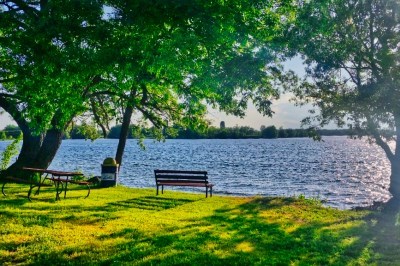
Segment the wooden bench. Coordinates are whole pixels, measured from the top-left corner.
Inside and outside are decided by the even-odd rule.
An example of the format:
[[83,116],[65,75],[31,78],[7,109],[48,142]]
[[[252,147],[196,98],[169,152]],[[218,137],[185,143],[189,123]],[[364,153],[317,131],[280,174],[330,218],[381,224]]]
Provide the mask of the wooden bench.
[[206,197],[208,197],[208,190],[210,190],[210,197],[212,197],[212,190],[213,184],[208,182],[208,176],[206,171],[193,171],[171,170],[162,170],[156,169],[158,170],[154,170],[155,178],[156,183],[157,195],[159,194],[159,187],[161,186],[162,195],[164,190],[164,186],[179,186],[202,187],[206,187]]

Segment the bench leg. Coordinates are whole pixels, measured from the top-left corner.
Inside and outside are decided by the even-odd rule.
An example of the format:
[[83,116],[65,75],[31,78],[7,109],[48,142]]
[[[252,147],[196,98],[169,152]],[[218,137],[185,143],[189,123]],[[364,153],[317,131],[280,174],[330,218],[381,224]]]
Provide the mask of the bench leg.
[[156,185],[156,195],[160,194],[159,193],[159,187],[160,186]]
[[162,185],[162,195],[164,191],[164,185]]
[[210,187],[210,197],[212,197],[212,187]]
[[208,187],[206,185],[206,199],[208,196]]

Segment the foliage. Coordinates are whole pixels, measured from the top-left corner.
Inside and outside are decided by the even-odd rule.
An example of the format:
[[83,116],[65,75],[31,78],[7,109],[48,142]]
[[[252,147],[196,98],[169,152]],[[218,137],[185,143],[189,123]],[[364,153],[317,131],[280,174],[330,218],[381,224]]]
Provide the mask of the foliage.
[[0,170],[5,170],[9,165],[11,161],[14,156],[18,155],[19,151],[19,144],[22,138],[22,135],[20,135],[20,136],[13,140],[5,149],[2,153],[1,155],[0,166]]
[[284,129],[282,128],[284,127],[280,127],[278,130],[278,138],[287,138],[288,136],[288,134],[286,130]]
[[299,50],[305,57],[308,70],[307,80],[297,92],[301,100],[314,100],[313,103],[320,109],[321,114],[316,116],[317,121],[322,126],[334,120],[340,127],[348,121],[353,123],[354,127],[369,131],[371,133],[381,126],[388,126],[393,128],[397,102],[390,102],[397,98],[399,77],[399,63],[398,45],[400,38],[397,31],[399,25],[398,4],[394,1],[371,0],[367,1],[339,1],[311,1],[300,9],[297,24],[292,33],[297,39],[297,46]]
[[77,114],[85,110],[85,95],[89,92],[96,66],[96,45],[93,38],[106,29],[100,29],[102,10],[102,4],[98,1],[47,1],[37,2],[17,1],[2,1],[0,16],[0,43],[2,71],[0,73],[1,91],[2,91],[0,104],[19,124],[21,119],[28,123],[30,128],[38,133],[53,127],[63,128]]
[[265,127],[261,132],[261,136],[264,138],[270,138],[268,139],[278,138],[278,131],[275,126],[267,126],[269,127]]
[[21,129],[17,126],[13,125],[8,125],[1,131],[0,132],[3,133],[4,133],[5,137],[4,139],[9,139],[13,138],[14,139],[19,137],[21,133]]
[[70,138],[73,139],[85,139],[85,140],[89,139],[93,141],[101,136],[98,130],[95,125],[91,124],[83,123],[80,125],[74,126],[71,131],[70,134]]
[[4,131],[0,131],[0,140],[6,140],[7,138],[7,136],[5,132]]
[[[170,133],[166,134],[166,138],[187,139],[235,139],[258,138],[267,138],[260,133],[267,128],[263,126],[260,131],[250,127],[246,126],[225,127],[225,128],[208,127],[206,131],[201,131],[194,129],[183,128],[176,126],[172,129],[173,133],[169,130]],[[149,128],[147,127],[135,127],[131,125],[128,138],[138,138],[142,137],[149,138],[156,138],[156,131],[154,127]],[[287,128],[287,129],[280,127],[278,131],[277,137],[281,138],[310,137],[310,130],[304,129],[297,129]],[[352,134],[351,129],[319,129],[316,133],[321,136],[348,136]],[[121,125],[116,125],[111,128],[107,138],[118,139]],[[274,129],[273,133],[274,139],[276,135]],[[135,135],[133,131],[140,132]],[[84,138],[82,135],[78,138]]]
[[45,168],[49,166],[59,147],[65,131],[71,124],[74,118],[89,109],[89,100],[94,93],[101,89],[95,86],[100,82],[97,77],[102,60],[100,45],[100,40],[106,38],[108,28],[103,17],[103,1],[68,1],[52,0],[50,1],[0,1],[0,107],[11,116],[23,132],[24,139],[21,150],[16,162],[7,169],[8,174],[15,176],[22,175],[21,166],[27,166]]
[[[306,1],[299,5],[296,20],[288,29],[287,38],[291,39],[291,47],[304,57],[307,68],[307,74],[298,87],[292,90],[300,104],[312,103],[318,111],[311,111],[313,115],[302,121],[306,125],[324,126],[333,121],[340,127],[348,124],[361,135],[367,135],[382,147],[392,164],[392,176],[390,190],[395,197],[400,196],[400,169],[396,168],[400,161],[400,148],[398,144],[395,150],[391,150],[388,141],[397,140],[400,135],[400,111],[398,101],[400,94],[400,55],[399,50],[400,36],[399,32],[400,22],[400,6],[398,0],[378,0],[356,1],[331,0],[327,1]],[[384,129],[396,130],[395,136],[383,134]]]
[[83,199],[86,190],[80,190],[72,185],[66,199],[58,202],[54,201],[55,188],[42,188],[40,195],[33,195],[33,202],[26,201],[26,186],[7,186],[8,197],[0,199],[0,223],[4,226],[0,227],[0,263],[4,265],[17,263],[37,265],[41,264],[96,265],[117,264],[162,265],[270,265],[356,265],[379,264],[383,261],[399,262],[399,252],[377,253],[375,249],[381,242],[375,242],[375,236],[372,232],[377,224],[370,221],[369,211],[344,211],[323,207],[308,200],[292,198],[229,197],[215,196],[205,199],[203,194],[195,194],[172,192],[156,197],[154,189],[131,189],[122,187],[103,189],[94,189],[88,199]]
[[[273,115],[270,106],[272,100],[278,98],[280,86],[285,80],[278,53],[281,45],[277,38],[282,32],[283,17],[290,17],[292,10],[286,1],[217,1],[213,2],[201,1],[96,1],[54,0],[50,1],[0,1],[0,107],[10,114],[24,132],[26,138],[25,145],[39,149],[20,157],[32,162],[45,161],[44,165],[48,165],[58,148],[54,141],[48,141],[51,137],[60,138],[76,117],[91,112],[94,121],[100,125],[103,135],[106,136],[110,121],[116,119],[118,123],[131,120],[131,115],[139,120],[153,124],[155,137],[161,139],[168,128],[175,126],[205,130],[207,123],[204,117],[209,105],[231,114],[243,116],[248,102],[252,102],[264,115]],[[45,142],[33,143],[30,135],[44,137]]]
[[[112,37],[103,43],[112,67],[105,69],[101,78],[110,87],[107,91],[116,96],[108,101],[114,103],[111,108],[132,106],[136,112],[135,116],[152,123],[159,132],[154,135],[162,135],[165,127],[176,126],[186,128],[205,130],[207,123],[204,118],[207,104],[218,107],[223,111],[242,116],[249,100],[252,101],[264,115],[271,115],[270,100],[278,96],[278,82],[282,77],[282,70],[277,62],[277,55],[275,51],[274,36],[278,35],[280,27],[279,13],[286,5],[277,1],[273,6],[260,1],[245,3],[236,1],[211,3],[196,1],[183,3],[179,1],[154,1],[149,4],[146,0],[127,3],[118,1],[108,1],[108,5],[114,12],[110,22],[114,29]],[[263,32],[258,30],[264,28]]]

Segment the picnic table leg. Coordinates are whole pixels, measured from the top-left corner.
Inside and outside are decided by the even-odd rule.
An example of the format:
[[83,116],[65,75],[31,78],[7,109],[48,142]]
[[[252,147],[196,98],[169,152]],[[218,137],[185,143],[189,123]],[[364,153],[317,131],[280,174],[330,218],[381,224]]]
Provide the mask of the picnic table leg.
[[64,199],[66,199],[67,186],[68,182],[68,177],[67,175],[67,180],[65,184],[64,195]]
[[[45,176],[40,175],[38,184],[38,188],[36,192],[35,191],[35,195],[39,195],[41,187],[41,186],[44,182],[46,179],[48,175],[47,172]],[[34,182],[33,177],[31,181],[33,184]]]
[[[27,196],[29,201],[33,201],[31,199],[31,194],[34,187],[36,187],[33,183],[32,185],[31,183],[30,188],[28,192],[28,196]],[[35,194],[36,196],[38,193],[38,192],[37,190]],[[41,188],[39,186],[38,190]]]
[[[60,196],[59,196],[63,191],[63,182],[61,181],[56,181],[57,185],[56,183],[56,200],[60,200]],[[61,184],[61,188],[60,190],[60,186]]]
[[2,186],[2,194],[5,196],[7,196],[4,191],[4,188],[7,182],[4,182]]
[[86,197],[85,198],[89,197],[90,193],[90,187],[91,186],[87,185],[88,189],[88,193]]

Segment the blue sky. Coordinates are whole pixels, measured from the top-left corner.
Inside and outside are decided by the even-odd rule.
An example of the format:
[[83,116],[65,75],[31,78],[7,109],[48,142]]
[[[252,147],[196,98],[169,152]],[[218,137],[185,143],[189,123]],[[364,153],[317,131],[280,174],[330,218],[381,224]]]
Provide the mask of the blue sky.
[[[258,129],[263,125],[267,126],[274,125],[277,127],[292,128],[299,128],[301,119],[307,116],[307,107],[300,108],[289,102],[291,95],[281,95],[280,99],[273,102],[272,109],[275,113],[272,118],[263,116],[257,112],[254,106],[250,105],[247,111],[246,115],[243,119],[233,116],[229,116],[215,110],[210,110],[208,118],[212,121],[212,125],[219,126],[220,121],[225,121],[226,127],[241,126],[249,126]],[[304,74],[304,69],[299,58],[296,58],[285,64],[285,67],[294,71],[300,75]],[[8,114],[6,113],[0,115],[0,129],[3,129],[6,125],[15,124]]]

